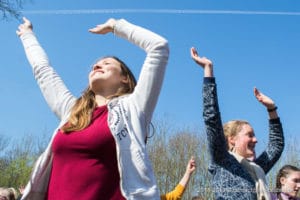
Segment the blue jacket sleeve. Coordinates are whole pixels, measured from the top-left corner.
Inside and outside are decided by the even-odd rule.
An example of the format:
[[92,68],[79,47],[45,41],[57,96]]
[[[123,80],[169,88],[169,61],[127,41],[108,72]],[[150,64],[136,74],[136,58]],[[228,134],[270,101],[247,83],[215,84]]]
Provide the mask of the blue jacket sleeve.
[[282,126],[279,118],[275,119],[270,119],[269,122],[269,141],[266,149],[263,153],[259,155],[255,161],[255,163],[259,165],[265,171],[266,175],[279,159],[283,151],[284,147],[284,139]]

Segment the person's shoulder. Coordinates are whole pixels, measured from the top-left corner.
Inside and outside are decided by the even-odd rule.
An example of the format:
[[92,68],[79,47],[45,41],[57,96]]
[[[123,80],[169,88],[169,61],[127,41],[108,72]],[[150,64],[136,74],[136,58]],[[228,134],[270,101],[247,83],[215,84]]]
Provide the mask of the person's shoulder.
[[277,200],[277,193],[270,192],[272,193],[270,193],[271,199],[272,200]]

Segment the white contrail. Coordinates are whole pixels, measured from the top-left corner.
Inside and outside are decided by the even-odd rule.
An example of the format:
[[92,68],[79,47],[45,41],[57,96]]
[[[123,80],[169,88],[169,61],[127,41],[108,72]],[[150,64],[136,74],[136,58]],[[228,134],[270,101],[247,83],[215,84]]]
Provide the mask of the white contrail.
[[42,15],[46,14],[53,15],[69,15],[92,14],[98,14],[121,13],[134,13],[155,14],[217,14],[221,15],[221,14],[244,15],[282,15],[299,16],[300,12],[293,12],[271,11],[253,11],[231,10],[199,10],[177,9],[85,9],[83,10],[33,10],[23,11],[23,14],[34,15]]

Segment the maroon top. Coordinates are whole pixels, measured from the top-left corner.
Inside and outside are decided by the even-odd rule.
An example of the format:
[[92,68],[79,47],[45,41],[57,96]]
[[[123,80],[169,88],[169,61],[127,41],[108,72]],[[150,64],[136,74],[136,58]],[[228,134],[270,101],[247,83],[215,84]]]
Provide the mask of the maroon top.
[[107,120],[108,111],[106,106],[96,107],[93,113],[93,117],[90,125],[82,131],[75,131],[67,134],[63,133],[59,130],[55,137],[52,145],[53,159],[52,169],[50,177],[46,200],[99,200],[120,200],[125,199],[122,195],[120,189],[120,178],[118,168],[116,152],[116,147],[114,139],[108,127]]

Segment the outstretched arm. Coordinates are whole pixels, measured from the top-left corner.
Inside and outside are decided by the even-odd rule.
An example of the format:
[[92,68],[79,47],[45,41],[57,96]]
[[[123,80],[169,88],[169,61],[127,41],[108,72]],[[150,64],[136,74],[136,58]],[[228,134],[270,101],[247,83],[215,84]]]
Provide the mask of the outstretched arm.
[[39,43],[34,33],[32,23],[28,19],[24,17],[23,22],[18,28],[16,33],[20,38],[23,44],[27,58],[32,67],[35,79],[36,79],[39,86],[44,97],[52,111],[56,114],[56,116],[60,119],[68,113],[69,109],[73,104],[75,100],[75,98],[69,91],[61,79],[56,72],[51,66],[48,57],[43,49]]
[[181,199],[187,185],[191,177],[196,168],[196,163],[194,157],[192,157],[189,161],[186,167],[186,170],[184,175],[180,181],[179,183],[174,190],[164,195],[161,195],[161,200],[177,200]]
[[266,150],[254,161],[263,168],[266,174],[271,168],[272,168],[280,157],[283,151],[284,147],[284,138],[283,133],[282,126],[279,119],[274,101],[269,97],[260,92],[257,88],[254,88],[254,94],[256,98],[261,104],[265,106],[268,111],[269,117],[269,127],[270,131],[269,136],[269,141]]
[[186,170],[184,175],[180,181],[179,184],[183,186],[184,187],[186,187],[189,181],[191,176],[195,170],[196,168],[196,163],[194,157],[192,157],[189,161],[186,167]]
[[223,131],[222,123],[220,114],[219,109],[217,93],[217,89],[213,72],[213,62],[205,57],[200,57],[196,49],[193,46],[190,51],[192,59],[200,66],[203,68],[204,72],[203,97],[203,114],[206,131],[209,147],[210,155],[211,153],[212,162],[220,164],[226,162],[224,158],[228,155],[225,137]]

